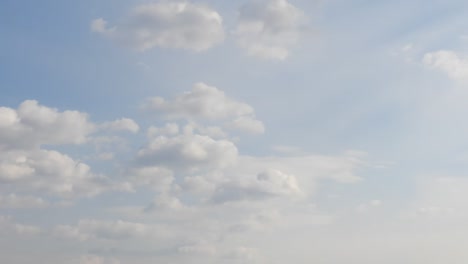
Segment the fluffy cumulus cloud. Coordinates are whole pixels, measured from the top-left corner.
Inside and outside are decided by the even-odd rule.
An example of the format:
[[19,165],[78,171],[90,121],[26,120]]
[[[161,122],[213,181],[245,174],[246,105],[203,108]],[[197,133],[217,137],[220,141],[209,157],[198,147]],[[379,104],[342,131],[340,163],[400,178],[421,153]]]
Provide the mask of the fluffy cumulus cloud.
[[238,151],[235,145],[231,142],[227,140],[216,140],[208,136],[189,133],[184,133],[172,137],[160,136],[150,139],[147,145],[142,149],[138,153],[137,159],[138,163],[144,166],[160,166],[176,170],[187,170],[191,171],[195,170],[223,168],[234,163],[238,155]]
[[[88,120],[88,114],[70,110],[62,111],[41,105],[37,101],[27,100],[20,104],[17,109],[5,107],[0,107],[0,163],[0,189],[4,192],[18,192],[18,195],[14,194],[0,198],[1,207],[42,207],[48,203],[40,197],[40,195],[45,195],[67,199],[84,196],[93,196],[110,189],[126,189],[125,184],[113,183],[109,178],[92,172],[90,166],[56,150],[43,149],[47,146],[75,145],[87,143],[98,126]],[[124,125],[137,125],[127,120],[120,121],[104,124],[107,126],[120,128]],[[34,198],[28,194],[35,194],[39,196]]]
[[107,37],[118,41],[129,47],[142,51],[157,47],[183,49],[197,51],[202,51],[210,48],[220,43],[224,40],[224,32],[222,18],[216,11],[205,5],[183,1],[161,1],[154,3],[150,3],[136,6],[122,22],[116,26],[112,27],[107,27],[107,21],[101,18],[93,20],[91,24],[91,30]]
[[423,63],[431,68],[441,71],[446,74],[451,78],[455,80],[468,80],[468,57],[464,56],[453,51],[447,50],[441,50],[434,52],[426,53],[423,58]]
[[93,124],[89,122],[86,114],[81,112],[68,110],[61,112],[56,109],[44,106],[33,100],[27,100],[20,104],[18,108],[14,109],[5,107],[0,107],[0,150],[24,148],[34,148],[46,144],[50,145],[67,144],[81,144],[86,142],[88,135],[93,132],[94,128]]
[[301,10],[294,6],[286,0],[253,0],[241,7],[237,26],[235,30],[235,34],[239,46],[247,51],[248,55],[264,58],[283,60],[287,58],[292,47],[299,41],[304,29],[305,16]]
[[222,91],[215,87],[202,83],[196,83],[192,90],[178,95],[171,100],[167,100],[161,97],[154,97],[147,100],[143,107],[148,110],[163,113],[167,119],[173,119],[201,120],[220,121],[227,121],[226,126],[243,131],[255,133],[264,133],[264,124],[255,118],[255,111],[250,105],[236,100],[229,97]]
[[21,192],[31,193],[46,194],[56,197],[71,198],[79,196],[93,196],[98,194],[105,190],[114,189],[126,189],[125,185],[114,184],[105,176],[93,173],[87,164],[74,160],[70,157],[57,151],[49,150],[34,150],[32,151],[21,151],[9,152],[0,154],[2,160],[0,163],[0,180],[3,184],[0,188],[6,191],[12,188]]

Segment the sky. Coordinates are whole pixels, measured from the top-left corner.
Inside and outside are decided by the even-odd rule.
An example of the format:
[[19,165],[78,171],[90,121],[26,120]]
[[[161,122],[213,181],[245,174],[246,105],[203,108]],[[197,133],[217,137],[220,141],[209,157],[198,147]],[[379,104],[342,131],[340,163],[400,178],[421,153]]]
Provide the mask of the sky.
[[1,263],[22,264],[48,263],[53,264],[219,264],[340,264],[402,263],[421,264],[467,264],[468,220],[468,63],[468,2],[460,0],[398,0],[394,1],[340,0],[111,0],[51,1],[1,0],[0,5],[0,257]]

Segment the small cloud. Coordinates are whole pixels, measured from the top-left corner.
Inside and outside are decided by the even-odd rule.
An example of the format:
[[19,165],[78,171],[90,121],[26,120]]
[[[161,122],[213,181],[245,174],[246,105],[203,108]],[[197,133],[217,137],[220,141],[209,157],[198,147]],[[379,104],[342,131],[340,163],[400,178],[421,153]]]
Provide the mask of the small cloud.
[[[143,106],[143,109],[157,113],[163,113],[166,119],[175,120],[179,119],[191,121],[225,121],[225,127],[253,134],[259,134],[263,133],[265,129],[263,123],[256,119],[254,109],[249,105],[229,97],[222,91],[215,87],[202,83],[196,83],[191,90],[178,95],[171,99],[165,99],[161,97],[155,97],[147,99]],[[193,127],[201,131],[200,127]]]
[[426,53],[423,58],[422,62],[426,65],[432,69],[440,71],[446,74],[450,78],[454,80],[468,80],[468,57],[460,54],[453,51],[447,50],[441,50],[434,52]]
[[118,131],[127,131],[133,133],[137,133],[140,129],[138,124],[133,120],[128,118],[123,118],[110,122],[106,122],[101,125],[101,129],[107,130]]
[[285,0],[257,0],[249,2],[241,7],[238,23],[234,33],[237,38],[237,42],[240,47],[246,50],[249,55],[257,57],[270,59],[283,60],[287,58],[292,47],[298,43],[303,33],[305,19],[305,15],[302,11]]

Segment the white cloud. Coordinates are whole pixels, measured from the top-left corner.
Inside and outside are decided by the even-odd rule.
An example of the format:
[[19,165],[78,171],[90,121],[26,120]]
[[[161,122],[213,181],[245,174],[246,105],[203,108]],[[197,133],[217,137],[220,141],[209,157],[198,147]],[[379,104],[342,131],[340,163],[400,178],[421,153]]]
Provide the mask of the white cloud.
[[127,131],[133,133],[137,133],[140,129],[138,124],[133,120],[128,118],[123,118],[110,122],[106,122],[101,125],[101,128],[104,129],[116,131]]
[[163,194],[158,195],[150,205],[145,208],[146,213],[147,212],[160,212],[164,210],[175,210],[182,209],[184,206],[180,200],[176,197],[166,193],[161,193]]
[[207,136],[189,133],[170,137],[160,136],[150,139],[149,143],[142,149],[138,153],[137,162],[144,166],[160,166],[175,170],[185,170],[194,171],[202,169],[210,169],[223,168],[234,163],[238,155],[238,151],[235,145],[231,142],[227,140],[215,140]]
[[202,83],[196,83],[191,91],[185,92],[176,96],[173,100],[169,100],[159,97],[150,98],[144,106],[147,110],[160,111],[166,114],[168,119],[197,119],[220,120],[229,119],[241,116],[250,115],[254,113],[254,111],[252,107],[245,103],[239,102],[226,96],[224,92],[215,87]]
[[170,101],[160,97],[149,98],[142,108],[158,113],[164,113],[167,119],[185,119],[191,121],[195,120],[222,121],[227,121],[227,127],[247,132],[256,133],[264,133],[264,128],[263,123],[255,118],[255,113],[253,108],[249,105],[245,103],[237,101],[225,95],[225,93],[217,88],[203,83],[196,83],[191,91],[186,92],[177,96]]
[[2,160],[0,163],[0,180],[8,184],[0,188],[4,190],[11,190],[12,186],[16,190],[23,192],[31,192],[41,194],[48,194],[56,197],[69,198],[73,198],[79,196],[94,196],[106,190],[124,190],[129,188],[124,185],[110,182],[105,176],[92,173],[90,168],[87,164],[74,160],[68,156],[56,151],[48,150],[33,150],[29,151],[13,151],[0,154]]
[[[138,127],[131,119],[123,119],[101,125],[96,125],[90,122],[86,113],[68,110],[62,111],[44,106],[33,100],[26,100],[15,109],[0,106],[0,182],[4,183],[0,188],[3,192],[18,193],[26,196],[17,196],[13,194],[6,197],[0,197],[0,206],[7,207],[32,207],[45,206],[45,201],[40,197],[44,195],[60,198],[90,197],[109,190],[130,190],[128,184],[122,183],[115,183],[105,176],[93,173],[88,165],[80,161],[75,160],[69,156],[54,150],[43,149],[44,145],[54,145],[59,146],[69,144],[83,144],[91,141],[91,134],[96,132],[96,127],[102,126],[111,129],[127,129],[135,131]],[[31,194],[38,196],[34,199]]]
[[263,172],[252,178],[238,177],[230,180],[221,184],[217,187],[213,197],[212,198],[213,202],[218,203],[222,203],[231,201],[264,199],[273,197],[282,196],[297,197],[302,195],[302,192],[299,187],[296,177],[292,175],[287,175],[280,171],[271,169]]
[[249,55],[264,58],[283,60],[287,58],[291,49],[299,40],[302,34],[305,17],[302,11],[285,0],[253,0],[244,5],[240,10],[239,21],[234,33],[237,38],[238,45],[242,48],[246,50]]
[[0,106],[0,128],[2,132],[0,135],[0,149],[34,148],[46,144],[58,145],[59,144],[81,144],[87,141],[88,135],[93,132],[94,128],[93,124],[89,122],[86,114],[76,111],[69,111],[59,112],[57,109],[49,108],[45,106],[39,105],[37,101],[27,100],[20,104],[17,110]]
[[433,69],[441,71],[446,74],[451,78],[455,80],[464,80],[468,79],[468,57],[459,54],[453,51],[447,50],[441,50],[434,52],[426,53],[423,58],[423,63]]
[[153,138],[159,136],[171,136],[179,134],[179,128],[178,124],[174,123],[166,123],[164,127],[160,127],[150,126],[152,127],[148,128],[147,135],[149,138]]
[[131,169],[128,173],[129,178],[135,185],[140,186],[144,186],[152,189],[157,192],[165,192],[169,191],[174,180],[173,172],[168,169],[160,167],[143,167],[139,168],[135,168]]
[[230,127],[238,130],[241,131],[253,134],[262,134],[265,132],[265,128],[262,122],[253,118],[250,116],[242,116],[229,123],[228,123],[227,127]]
[[262,202],[274,198],[286,198],[290,201],[299,201],[314,194],[318,185],[324,180],[332,180],[339,183],[352,183],[362,180],[355,172],[359,168],[366,164],[361,154],[351,152],[341,156],[310,155],[279,157],[258,157],[240,156],[234,166],[220,171],[186,176],[180,186],[185,191],[193,194],[195,198],[202,203],[207,202],[220,203],[250,201],[258,201]]
[[[308,189],[313,189],[312,187],[317,181],[326,179],[333,180],[340,183],[353,183],[361,180],[361,178],[355,174],[355,170],[366,164],[365,161],[360,153],[349,152],[343,155],[330,156],[324,155],[309,155],[278,157],[273,156],[269,157],[258,157],[242,156],[239,162],[243,166],[239,166],[240,172],[262,171],[266,168],[275,168],[286,173],[295,175],[301,183],[301,187],[305,184]],[[314,183],[309,186],[307,186],[307,182]]]
[[14,194],[8,194],[10,195],[2,196],[0,194],[0,208],[43,208],[49,206],[49,203],[43,199],[39,197],[29,196],[21,196]]
[[140,5],[135,7],[127,17],[123,19],[123,22],[114,27],[110,28],[107,25],[107,21],[101,18],[93,20],[91,24],[91,30],[95,32],[116,40],[128,46],[137,50],[142,51],[158,47],[183,49],[197,51],[202,51],[210,48],[220,43],[224,40],[224,32],[222,18],[216,11],[207,6],[186,1],[158,1],[160,2]]

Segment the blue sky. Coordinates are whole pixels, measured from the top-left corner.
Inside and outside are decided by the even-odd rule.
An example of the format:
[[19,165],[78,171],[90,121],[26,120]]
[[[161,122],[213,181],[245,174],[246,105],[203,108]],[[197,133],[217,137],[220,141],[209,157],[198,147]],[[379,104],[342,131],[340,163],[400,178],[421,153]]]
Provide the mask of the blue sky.
[[468,162],[466,87],[468,83],[468,3],[461,1],[428,1],[256,0],[234,1],[195,0],[115,1],[3,1],[0,5],[0,256],[8,263],[135,264],[162,263],[396,263],[466,263],[467,212]]

